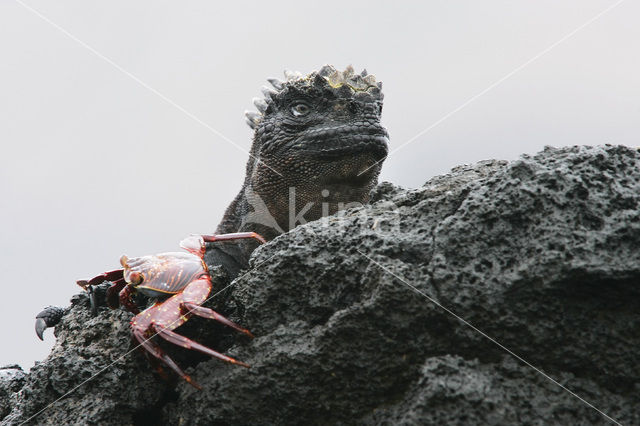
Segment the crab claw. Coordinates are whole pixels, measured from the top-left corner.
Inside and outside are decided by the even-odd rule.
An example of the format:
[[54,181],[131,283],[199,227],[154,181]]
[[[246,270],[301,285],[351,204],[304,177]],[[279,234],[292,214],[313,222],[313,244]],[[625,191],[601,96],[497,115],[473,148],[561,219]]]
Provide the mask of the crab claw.
[[37,335],[39,339],[43,341],[43,333],[44,331],[47,327],[46,321],[42,318],[36,318],[35,329]]
[[43,341],[43,334],[45,329],[57,325],[62,317],[64,313],[64,309],[59,307],[52,306],[48,306],[36,316],[35,330],[38,337]]

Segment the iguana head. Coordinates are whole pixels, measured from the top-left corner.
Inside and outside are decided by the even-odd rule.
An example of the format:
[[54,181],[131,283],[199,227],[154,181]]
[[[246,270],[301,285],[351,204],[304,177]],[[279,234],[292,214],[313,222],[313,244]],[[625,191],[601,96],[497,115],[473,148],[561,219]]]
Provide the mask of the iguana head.
[[[255,130],[253,154],[276,171],[288,174],[297,174],[331,184],[342,183],[352,186],[366,183],[379,173],[380,163],[387,155],[388,135],[380,123],[383,96],[381,92],[381,83],[365,71],[355,75],[352,66],[341,72],[328,65],[306,76],[297,73],[285,72],[286,81],[268,80],[275,89],[263,88],[264,98],[253,99],[259,112],[246,112],[247,123]],[[311,161],[310,168],[301,167]],[[367,169],[378,161],[378,166]]]
[[[371,189],[375,186],[382,162],[388,153],[388,133],[380,123],[382,107],[381,83],[365,71],[356,75],[351,65],[341,72],[328,65],[305,76],[298,73],[285,72],[285,80],[268,79],[273,89],[263,87],[264,97],[253,99],[258,112],[246,112],[247,122],[254,131],[253,143],[247,169],[244,191],[246,204],[234,206],[253,220],[267,212],[280,226],[279,234],[304,221],[314,220],[343,208],[351,203],[366,203]],[[259,227],[244,226],[241,228],[256,230],[270,237],[269,232]],[[297,222],[290,216],[297,214],[311,204]]]

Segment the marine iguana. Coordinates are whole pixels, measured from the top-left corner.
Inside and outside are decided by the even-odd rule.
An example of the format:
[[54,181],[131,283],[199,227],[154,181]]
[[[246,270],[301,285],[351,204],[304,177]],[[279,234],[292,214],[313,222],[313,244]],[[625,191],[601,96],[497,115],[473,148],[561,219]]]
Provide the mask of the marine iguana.
[[[258,112],[245,112],[247,123],[255,131],[242,189],[228,207],[215,233],[255,231],[268,241],[302,223],[335,213],[339,210],[355,203],[367,203],[371,189],[376,185],[382,162],[386,157],[388,150],[388,133],[380,122],[383,101],[382,84],[365,71],[357,75],[350,65],[342,72],[332,66],[327,65],[305,76],[295,72],[285,71],[285,80],[269,79],[272,88],[262,87],[263,98],[253,98]],[[230,279],[236,277],[240,271],[248,266],[249,257],[258,244],[251,242],[238,242],[207,247],[205,260],[208,265],[222,265]],[[64,312],[62,308],[48,307],[36,316],[36,333],[42,339],[43,331],[59,322]]]

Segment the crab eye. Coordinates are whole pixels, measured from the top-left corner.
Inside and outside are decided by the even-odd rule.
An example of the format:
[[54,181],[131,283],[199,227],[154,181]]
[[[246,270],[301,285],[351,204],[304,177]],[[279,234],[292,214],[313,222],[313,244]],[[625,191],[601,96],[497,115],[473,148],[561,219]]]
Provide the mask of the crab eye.
[[310,106],[305,103],[296,103],[298,104],[294,104],[291,108],[291,112],[294,116],[299,117],[304,116],[310,113],[311,109]]
[[144,279],[144,278],[142,274],[138,272],[131,271],[129,274],[129,282],[133,285],[137,285],[142,283]]

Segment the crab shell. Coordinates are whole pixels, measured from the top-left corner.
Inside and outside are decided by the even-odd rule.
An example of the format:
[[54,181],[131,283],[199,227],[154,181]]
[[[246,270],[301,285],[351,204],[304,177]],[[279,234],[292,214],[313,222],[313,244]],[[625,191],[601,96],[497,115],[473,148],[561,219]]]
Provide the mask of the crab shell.
[[201,278],[208,278],[207,268],[202,258],[191,253],[179,252],[171,252],[129,258],[124,254],[119,261],[123,267],[125,282],[148,297],[165,297],[179,292],[186,287],[189,283]]
[[172,252],[128,258],[125,254],[120,259],[124,274],[124,278],[127,284],[149,297],[155,298],[162,297],[178,293],[191,282],[201,278],[209,278],[208,270],[203,258],[205,247],[202,237],[193,235],[182,240],[179,245],[189,252]]

